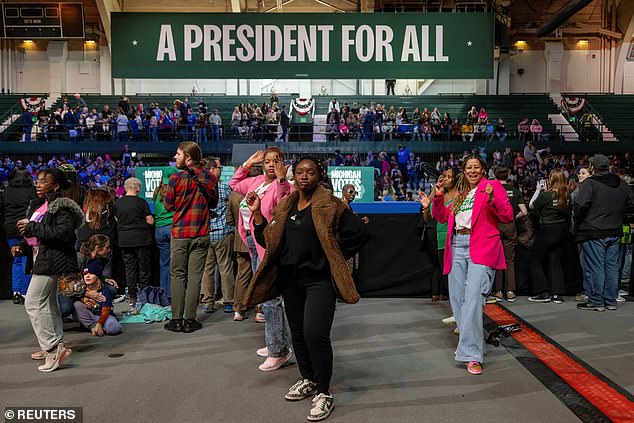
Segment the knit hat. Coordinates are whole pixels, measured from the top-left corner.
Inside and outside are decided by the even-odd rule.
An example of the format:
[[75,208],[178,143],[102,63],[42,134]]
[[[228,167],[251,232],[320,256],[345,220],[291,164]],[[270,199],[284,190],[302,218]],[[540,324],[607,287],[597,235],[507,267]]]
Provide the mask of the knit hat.
[[92,260],[88,262],[83,270],[83,274],[92,274],[96,276],[101,280],[103,280],[103,266],[96,260]]
[[596,154],[589,159],[590,163],[598,170],[602,169],[606,170],[610,167],[610,162],[608,158],[604,155],[600,154]]

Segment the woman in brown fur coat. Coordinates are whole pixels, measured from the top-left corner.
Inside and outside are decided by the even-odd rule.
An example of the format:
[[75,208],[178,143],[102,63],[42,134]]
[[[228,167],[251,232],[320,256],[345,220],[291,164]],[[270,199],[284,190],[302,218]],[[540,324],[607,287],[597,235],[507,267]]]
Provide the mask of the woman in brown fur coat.
[[246,303],[256,304],[282,294],[284,299],[287,317],[291,331],[294,350],[302,378],[291,387],[285,397],[288,401],[298,401],[315,394],[307,420],[314,421],[326,419],[335,405],[329,388],[333,365],[333,356],[330,337],[337,296],[346,303],[355,303],[360,299],[346,263],[346,258],[352,257],[370,236],[365,224],[341,201],[320,185],[325,179],[324,167],[318,159],[307,158],[297,161],[292,167],[297,190],[284,199],[275,209],[269,223],[261,214],[258,196],[253,193],[247,194],[247,203],[253,214],[256,241],[266,249],[266,253],[246,293]]

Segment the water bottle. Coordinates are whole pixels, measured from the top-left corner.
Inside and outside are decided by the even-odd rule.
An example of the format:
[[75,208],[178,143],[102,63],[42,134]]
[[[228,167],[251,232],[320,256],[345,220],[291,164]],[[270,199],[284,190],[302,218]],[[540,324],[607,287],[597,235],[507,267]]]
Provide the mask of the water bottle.
[[128,302],[129,300],[129,291],[127,286],[125,289],[124,297],[125,295],[125,301]]

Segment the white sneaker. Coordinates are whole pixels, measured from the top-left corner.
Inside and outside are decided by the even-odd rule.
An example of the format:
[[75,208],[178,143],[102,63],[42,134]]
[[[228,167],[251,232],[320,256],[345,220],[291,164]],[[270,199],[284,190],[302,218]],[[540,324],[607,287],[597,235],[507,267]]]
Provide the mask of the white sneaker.
[[268,357],[268,348],[266,347],[264,347],[257,350],[256,349],[256,354],[261,357]]
[[617,302],[624,302],[627,300],[621,295],[620,294],[617,298]]
[[290,401],[299,401],[316,394],[316,384],[308,379],[300,380],[290,387],[288,392],[284,398]]
[[455,320],[454,316],[450,316],[450,317],[443,319],[442,318],[442,323],[448,325],[452,325],[456,324],[456,320]]
[[460,331],[458,327],[455,327],[453,331],[454,335],[460,335]]
[[332,396],[323,393],[316,395],[312,402],[312,407],[306,420],[313,421],[320,421],[328,418],[331,412],[334,407],[334,400]]
[[38,370],[42,372],[51,372],[55,370],[61,366],[72,354],[72,350],[64,346],[63,343],[59,343],[57,348],[54,352],[46,354],[45,363],[39,366]]

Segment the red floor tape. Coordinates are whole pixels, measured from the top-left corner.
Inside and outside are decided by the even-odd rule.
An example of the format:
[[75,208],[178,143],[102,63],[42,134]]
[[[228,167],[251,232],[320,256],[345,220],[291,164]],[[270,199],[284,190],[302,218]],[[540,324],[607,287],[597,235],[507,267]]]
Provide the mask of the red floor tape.
[[[609,418],[615,422],[634,422],[634,403],[585,368],[540,335],[522,324],[522,331],[512,333],[511,336],[519,342],[581,395],[589,401]],[[497,305],[486,305],[485,314],[498,325],[521,323],[512,315]]]

